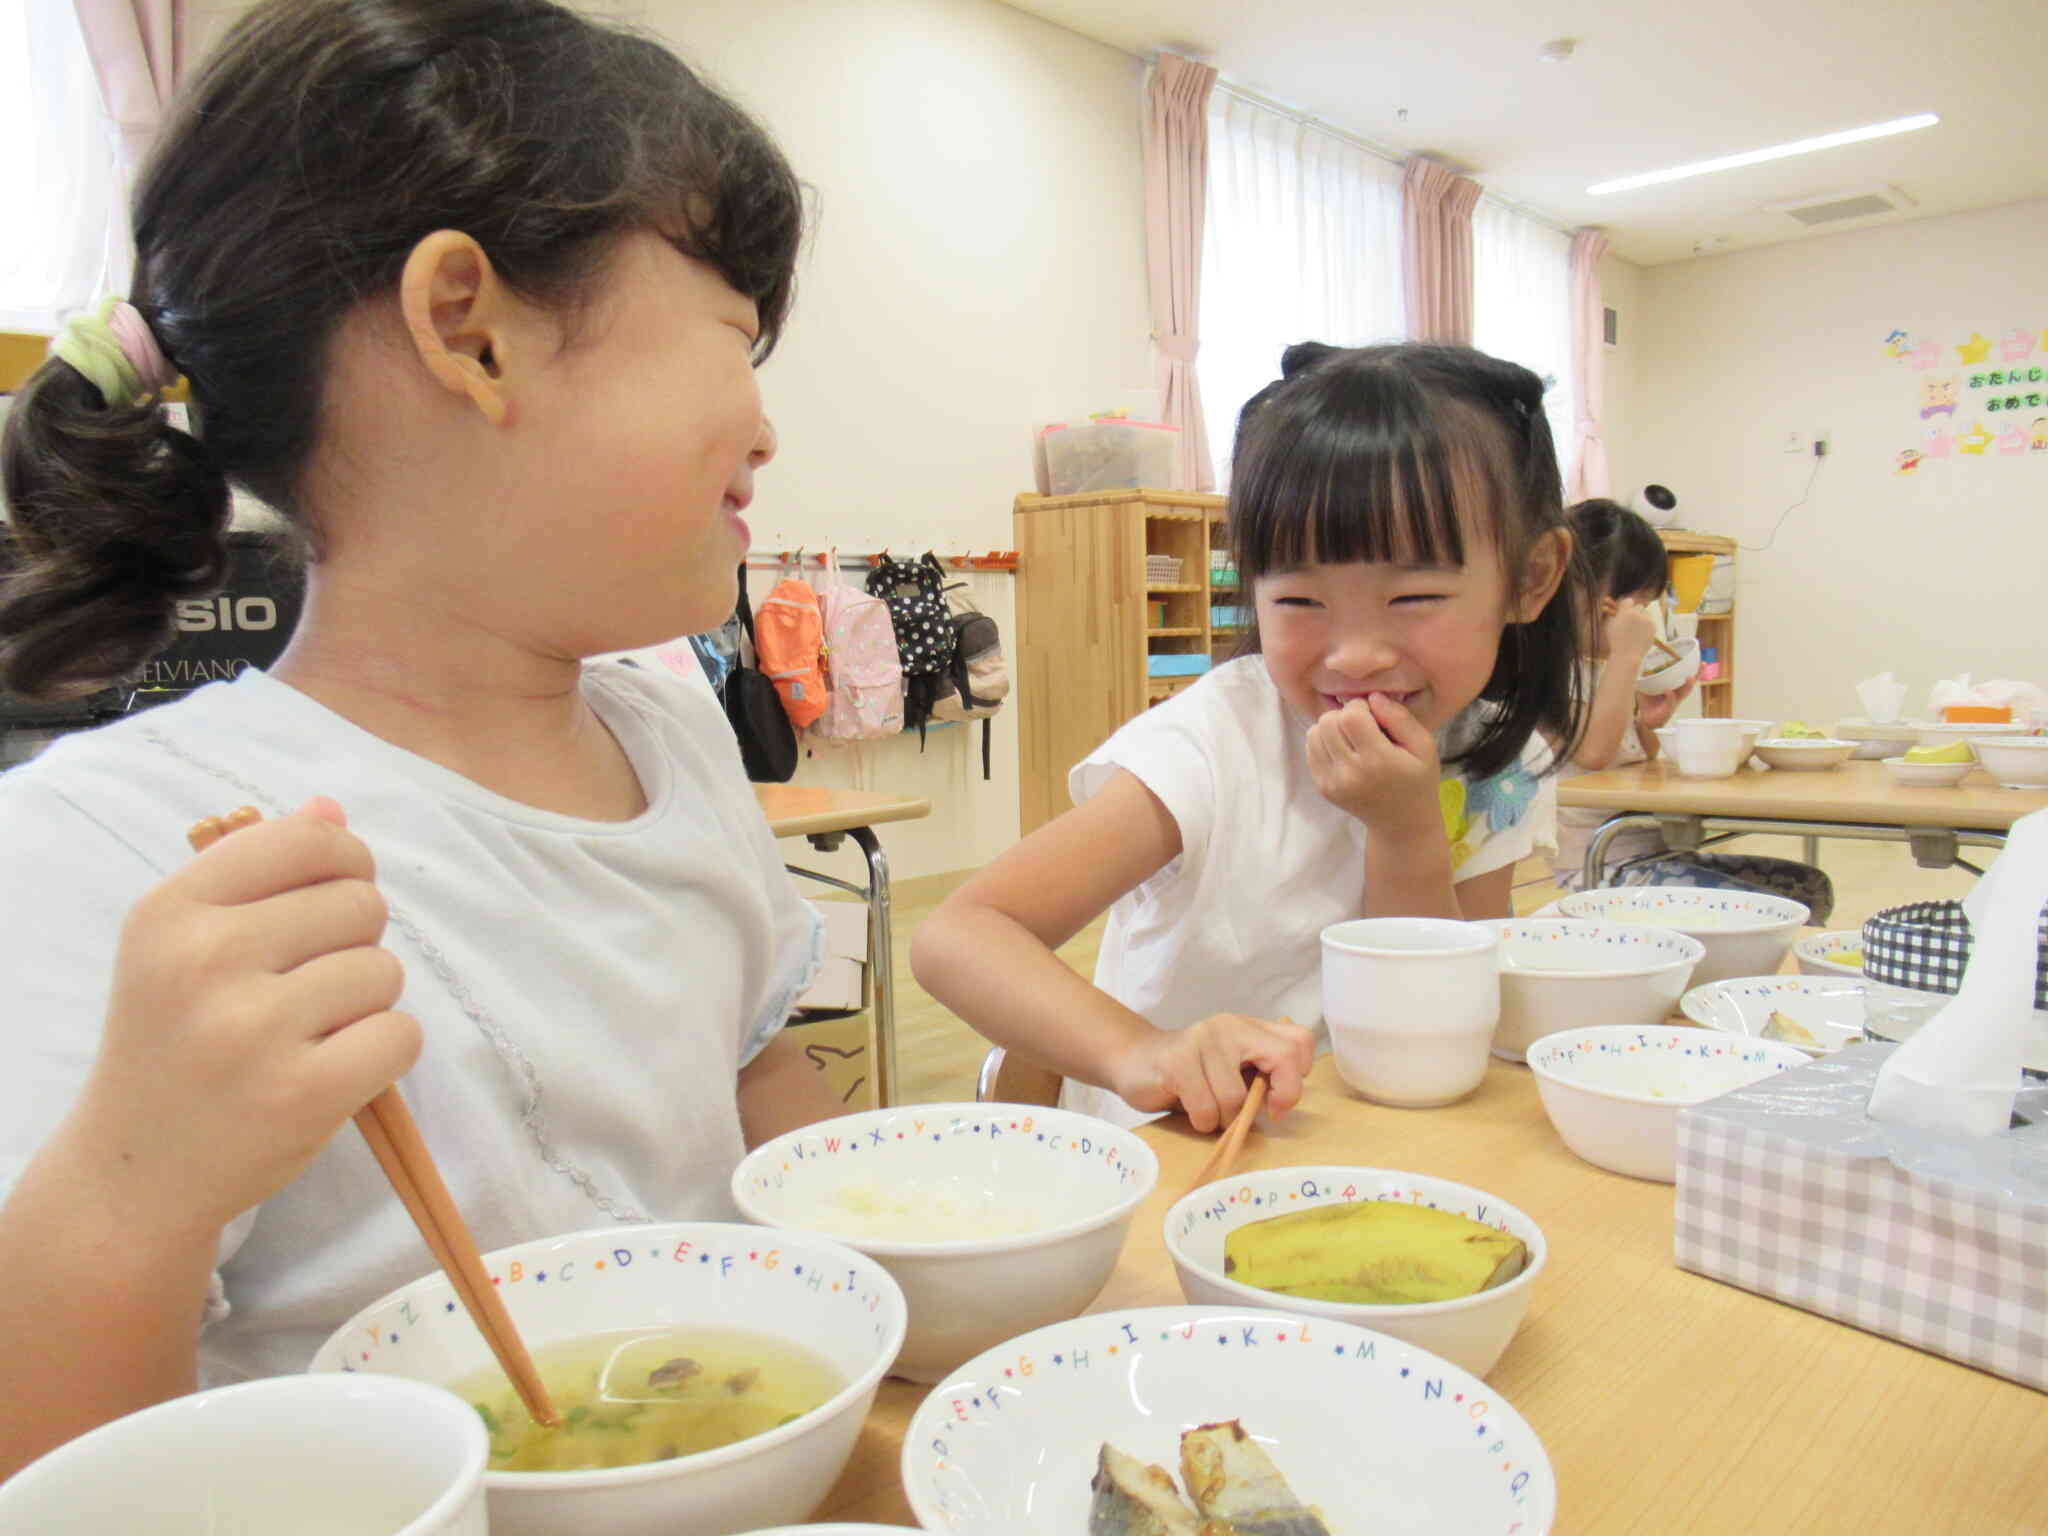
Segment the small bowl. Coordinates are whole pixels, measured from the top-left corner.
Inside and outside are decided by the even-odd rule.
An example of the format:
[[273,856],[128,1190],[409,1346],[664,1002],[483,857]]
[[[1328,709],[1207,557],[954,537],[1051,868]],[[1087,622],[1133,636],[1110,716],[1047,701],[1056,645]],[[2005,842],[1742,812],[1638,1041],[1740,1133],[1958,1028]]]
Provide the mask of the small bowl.
[[1855,758],[1861,760],[1877,760],[1902,754],[1918,742],[1917,728],[1906,722],[1873,723],[1860,717],[1837,721],[1833,732],[1834,738],[1852,741],[1856,744]]
[[1678,1110],[1807,1062],[1806,1053],[1777,1041],[1745,1039],[1688,1026],[1665,1025],[1646,1028],[1605,1026],[1563,1031],[1535,1043],[1526,1057],[1547,1115],[1569,1149],[1590,1163],[1631,1177],[1675,1183]]
[[2048,788],[2048,736],[2027,735],[2004,738],[1972,738],[1971,744],[1983,768],[2001,787],[2021,789]]
[[1910,762],[1902,756],[1882,759],[1882,766],[1896,784],[1908,787],[1945,787],[1957,784],[1977,767],[1976,762]]
[[963,1361],[1022,1330],[1077,1315],[1091,1302],[1113,1270],[1136,1209],[1157,1185],[1158,1157],[1136,1133],[1088,1115],[1041,1106],[992,1103],[917,1104],[836,1117],[768,1141],[741,1161],[732,1177],[732,1195],[746,1218],[767,1226],[818,1232],[868,1255],[892,1274],[908,1299],[909,1327],[893,1374],[932,1383]]
[[1739,723],[1716,718],[1712,723],[1718,729],[1704,730],[1696,728],[1699,722],[1693,721],[1658,728],[1655,732],[1667,762],[1673,764],[1683,776],[1695,778],[1722,778],[1733,776],[1745,765],[1753,748],[1754,733],[1747,729],[1724,729]]
[[[738,1328],[780,1337],[822,1356],[846,1381],[840,1391],[817,1408],[752,1438],[691,1455],[620,1468],[551,1472],[485,1471],[491,1536],[665,1536],[679,1530],[718,1536],[803,1520],[816,1509],[844,1468],[881,1381],[903,1341],[907,1316],[902,1290],[877,1262],[827,1238],[731,1223],[669,1222],[628,1225],[530,1242],[485,1254],[485,1264],[529,1350],[605,1332],[678,1325]],[[392,1292],[361,1311],[320,1347],[309,1370],[379,1372],[449,1387],[494,1364],[492,1354],[439,1271]]]
[[[1164,1223],[1165,1242],[1187,1301],[1199,1305],[1274,1308],[1314,1318],[1326,1318],[1387,1334],[1453,1362],[1476,1376],[1484,1376],[1498,1360],[1522,1322],[1548,1249],[1538,1224],[1515,1207],[1484,1191],[1426,1175],[1359,1166],[1297,1166],[1239,1174],[1195,1189],[1171,1206]],[[1420,1202],[1505,1230],[1526,1244],[1529,1258],[1522,1273],[1494,1288],[1450,1301],[1407,1304],[1364,1304],[1307,1299],[1243,1284],[1225,1274],[1224,1239],[1235,1229],[1261,1219],[1319,1205],[1361,1200]]]
[[1091,1483],[1105,1442],[1147,1463],[1178,1470],[1180,1434],[1195,1425],[1234,1419],[1257,1440],[1302,1503],[1321,1508],[1341,1532],[1438,1532],[1470,1536],[1546,1536],[1556,1521],[1557,1482],[1537,1434],[1500,1394],[1457,1366],[1404,1341],[1341,1322],[1260,1308],[1182,1305],[1090,1314],[1011,1339],[967,1363],[922,1400],[902,1438],[901,1477],[912,1513],[922,1529],[959,1536],[1075,1536],[1090,1529]]
[[1754,747],[1754,754],[1773,769],[1793,771],[1821,770],[1834,768],[1849,760],[1856,753],[1856,744],[1850,741],[1830,738],[1781,738],[1759,740]]
[[1612,923],[1642,923],[1688,935],[1702,943],[1706,952],[1691,974],[1692,985],[1738,976],[1769,974],[1781,964],[1811,911],[1803,904],[1784,897],[1743,891],[1654,886],[1605,887],[1562,895],[1557,904],[1560,915]]
[[1629,923],[1553,918],[1513,918],[1488,921],[1499,935],[1500,1016],[1493,1038],[1493,1055],[1520,1062],[1529,1044],[1545,1035],[1595,1019],[1611,1024],[1660,1024],[1674,1008],[1706,950],[1698,940],[1682,933]]
[[1864,978],[1861,929],[1833,931],[1800,937],[1791,948],[1801,974],[1817,976]]
[[[1700,644],[1696,638],[1681,638],[1668,641],[1670,648],[1678,653],[1678,660],[1665,662],[1653,670],[1639,672],[1636,683],[1637,693],[1645,695],[1661,695],[1677,688],[1698,674],[1701,663]],[[1662,653],[1652,647],[1645,657],[1645,665],[1662,658]]]

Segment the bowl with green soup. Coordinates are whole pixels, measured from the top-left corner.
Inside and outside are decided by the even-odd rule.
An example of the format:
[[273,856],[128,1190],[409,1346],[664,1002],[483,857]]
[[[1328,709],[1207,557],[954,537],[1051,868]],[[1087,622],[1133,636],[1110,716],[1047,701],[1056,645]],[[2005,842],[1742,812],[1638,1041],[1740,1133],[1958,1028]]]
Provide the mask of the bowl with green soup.
[[670,1536],[678,1530],[717,1536],[800,1522],[814,1511],[843,1469],[882,1378],[903,1344],[908,1312],[900,1286],[876,1261],[826,1238],[735,1223],[671,1222],[596,1230],[522,1244],[485,1254],[485,1263],[563,1421],[552,1427],[534,1424],[441,1272],[425,1276],[365,1308],[321,1347],[309,1369],[381,1373],[430,1382],[470,1402],[491,1439],[485,1486],[493,1536]]

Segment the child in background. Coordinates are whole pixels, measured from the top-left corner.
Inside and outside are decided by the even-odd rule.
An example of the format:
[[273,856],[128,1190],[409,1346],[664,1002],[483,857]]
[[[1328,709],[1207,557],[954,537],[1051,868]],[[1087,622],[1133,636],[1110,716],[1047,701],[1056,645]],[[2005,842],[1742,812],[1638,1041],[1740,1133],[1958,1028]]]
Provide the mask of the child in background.
[[[1594,499],[1575,504],[1566,516],[1601,602],[1598,655],[1580,679],[1591,704],[1585,729],[1558,778],[1653,760],[1660,754],[1655,730],[1667,723],[1694,686],[1692,680],[1662,695],[1642,695],[1635,686],[1656,629],[1647,608],[1661,598],[1668,583],[1668,559],[1661,540],[1645,519],[1609,500]],[[1811,921],[1823,923],[1832,912],[1833,894],[1830,878],[1815,865],[1770,856],[1709,851],[1671,852],[1657,828],[1622,829],[1602,852],[1603,885],[1642,885],[1751,891],[1790,898],[1808,906]],[[1594,833],[1612,811],[1557,806],[1554,875],[1560,890],[1584,889],[1584,859]]]
[[[990,1039],[1069,1077],[1064,1102],[1126,1123],[1178,1105],[1199,1130],[1223,1124],[1244,1099],[1246,1066],[1269,1074],[1275,1109],[1296,1103],[1319,1025],[1319,931],[1360,915],[1507,916],[1514,864],[1532,850],[1535,782],[1523,754],[1539,733],[1573,737],[1583,605],[1537,376],[1464,347],[1406,345],[1344,350],[1302,343],[1240,417],[1229,506],[1236,567],[1254,594],[1254,625],[1245,654],[1128,723],[1069,775],[1075,808],[1032,834],[957,890],[916,934],[911,961],[920,983]],[[1052,951],[1108,908],[1110,915],[1093,987],[1070,971]]]
[[[1646,519],[1610,500],[1597,498],[1576,503],[1566,517],[1598,598],[1598,650],[1580,679],[1589,703],[1584,731],[1560,772],[1559,778],[1652,760],[1660,754],[1655,730],[1667,723],[1693,686],[1692,679],[1665,695],[1642,695],[1635,684],[1657,632],[1650,610],[1668,588],[1668,557],[1661,539]],[[1612,812],[1560,805],[1557,810],[1556,882],[1563,891],[1575,891],[1583,887],[1583,859],[1594,832]],[[1632,828],[1619,833],[1608,845],[1604,861],[1608,871],[1631,859],[1664,851],[1665,842],[1656,828]]]
[[[716,626],[732,608],[754,477],[776,450],[753,372],[785,324],[801,230],[801,187],[767,135],[656,43],[539,0],[267,0],[239,18],[172,112],[136,190],[133,299],[76,321],[13,405],[4,452],[19,573],[0,600],[0,686],[44,696],[126,675],[169,635],[177,601],[207,595],[223,572],[231,479],[296,523],[312,551],[303,621],[276,666],[60,743],[0,781],[7,892],[0,960],[12,994],[0,1091],[0,1241],[11,1266],[1,1326],[0,1477],[66,1437],[201,1384],[300,1370],[332,1329],[433,1264],[348,1117],[399,1076],[458,1205],[483,1248],[637,1219],[733,1216],[727,1181],[746,1146],[840,1108],[781,1026],[819,960],[820,926],[785,874],[711,690],[697,677],[583,661]],[[187,829],[246,802],[265,818],[192,857]],[[191,380],[198,437],[167,425],[153,397],[181,372]]]

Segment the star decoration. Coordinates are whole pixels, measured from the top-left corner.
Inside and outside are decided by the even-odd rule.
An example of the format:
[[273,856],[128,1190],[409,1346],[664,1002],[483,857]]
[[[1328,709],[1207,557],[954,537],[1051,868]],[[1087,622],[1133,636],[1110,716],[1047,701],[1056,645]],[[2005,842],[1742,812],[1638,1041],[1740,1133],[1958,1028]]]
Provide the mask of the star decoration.
[[1980,363],[1986,360],[1991,349],[1991,342],[1979,332],[1973,331],[1970,341],[1958,345],[1957,349],[1962,363],[1966,365]]
[[1994,440],[1993,435],[1985,431],[1981,424],[1974,424],[1971,432],[1966,434],[1958,434],[1954,439],[1955,450],[1960,453],[1981,456]]

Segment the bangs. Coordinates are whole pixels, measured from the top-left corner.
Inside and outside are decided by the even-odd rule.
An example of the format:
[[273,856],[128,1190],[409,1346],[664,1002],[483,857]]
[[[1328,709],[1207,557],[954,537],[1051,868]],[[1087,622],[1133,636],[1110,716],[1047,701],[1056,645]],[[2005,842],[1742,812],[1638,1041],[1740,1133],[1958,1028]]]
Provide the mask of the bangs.
[[1475,535],[1507,555],[1506,523],[1517,480],[1499,422],[1456,399],[1428,398],[1407,375],[1390,370],[1336,368],[1292,379],[1261,402],[1241,427],[1230,495],[1230,524],[1239,570],[1244,579],[1308,564],[1378,563],[1463,567]]

